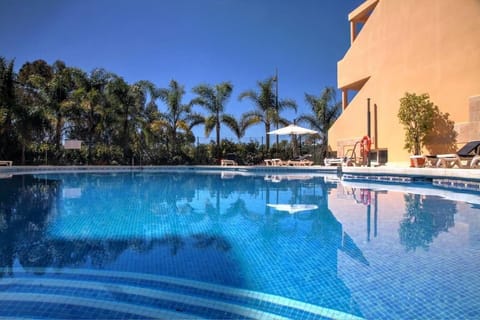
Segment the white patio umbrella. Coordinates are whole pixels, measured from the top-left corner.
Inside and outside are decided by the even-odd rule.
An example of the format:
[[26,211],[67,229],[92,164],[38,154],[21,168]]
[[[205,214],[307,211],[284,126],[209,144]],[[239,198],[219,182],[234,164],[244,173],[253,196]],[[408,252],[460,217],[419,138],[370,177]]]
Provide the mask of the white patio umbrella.
[[[316,134],[319,132],[314,130],[313,130],[293,124],[288,125],[288,126],[268,132],[268,134],[277,135],[297,135]],[[294,154],[295,152],[297,150],[294,150]]]
[[318,132],[314,130],[309,129],[293,124],[291,124],[287,126],[279,129],[268,132],[268,134],[277,135],[291,135],[293,134],[298,135],[313,134],[317,134]]

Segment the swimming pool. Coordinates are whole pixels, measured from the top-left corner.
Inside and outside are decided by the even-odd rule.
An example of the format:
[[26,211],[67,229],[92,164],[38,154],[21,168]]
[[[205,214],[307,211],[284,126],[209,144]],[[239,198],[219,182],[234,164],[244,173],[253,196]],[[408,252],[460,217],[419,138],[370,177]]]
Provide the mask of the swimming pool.
[[411,319],[480,318],[480,210],[480,197],[474,193],[455,193],[420,183],[388,184],[340,181],[336,176],[293,173],[277,174],[250,174],[246,172],[206,172],[202,171],[156,172],[134,172],[58,173],[13,176],[0,182],[0,317],[57,318],[271,318],[320,319],[324,318]]

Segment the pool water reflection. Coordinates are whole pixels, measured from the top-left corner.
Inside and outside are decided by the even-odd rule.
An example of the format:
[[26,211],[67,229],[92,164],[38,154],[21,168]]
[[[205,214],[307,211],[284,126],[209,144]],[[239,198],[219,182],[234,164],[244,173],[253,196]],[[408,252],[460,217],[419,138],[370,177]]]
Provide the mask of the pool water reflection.
[[[222,296],[211,298],[236,303],[221,310],[210,310],[187,303],[173,303],[173,297],[152,301],[109,293],[103,297],[105,306],[119,301],[141,307],[211,318],[239,318],[238,305],[291,318],[328,316],[328,311],[365,318],[399,319],[412,318],[476,318],[480,316],[480,277],[478,273],[480,254],[480,198],[474,194],[470,194],[471,203],[455,200],[455,192],[447,193],[448,198],[436,196],[440,191],[421,185],[370,185],[337,181],[335,177],[286,175],[264,176],[243,174],[190,172],[186,173],[135,172],[131,173],[94,173],[24,175],[0,180],[0,293],[22,293],[23,302],[27,293],[47,291],[49,281],[35,287],[12,281],[19,278],[71,281],[85,281],[85,270],[149,275],[246,290],[307,303],[304,315],[295,307],[275,307],[244,298],[236,301]],[[40,313],[38,308],[25,308],[11,298],[0,302],[0,316],[47,317],[56,314]],[[100,316],[101,306],[91,306],[85,301],[56,313],[71,317]],[[57,285],[58,294],[78,298],[99,296],[90,289],[67,290]],[[206,295],[189,288],[162,284],[162,290],[187,295]],[[112,304],[103,314],[104,318],[132,316],[133,311],[116,310]],[[116,279],[95,279],[95,283],[119,286]],[[77,313],[79,307],[88,309],[90,313]],[[142,283],[140,287],[151,291],[149,284]],[[143,308],[137,315],[149,314]]]

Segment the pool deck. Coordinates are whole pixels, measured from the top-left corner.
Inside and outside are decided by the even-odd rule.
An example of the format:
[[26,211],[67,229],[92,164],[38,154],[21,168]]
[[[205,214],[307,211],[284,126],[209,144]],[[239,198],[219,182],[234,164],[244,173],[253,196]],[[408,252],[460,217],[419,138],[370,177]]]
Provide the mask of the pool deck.
[[315,166],[214,166],[182,166],[177,166],[10,166],[0,167],[0,175],[4,176],[6,175],[32,173],[57,172],[67,172],[78,171],[82,172],[93,171],[122,171],[141,170],[145,171],[166,170],[184,171],[189,170],[224,171],[263,173],[316,173],[360,175],[371,176],[380,175],[403,176],[423,178],[457,179],[473,181],[480,181],[480,169],[434,168],[416,168],[387,166],[371,167],[355,167]]
[[416,177],[435,178],[462,179],[463,180],[476,180],[480,181],[480,169],[437,168],[421,168],[399,167],[379,166],[381,167],[342,167],[342,172],[352,174],[382,175],[412,176]]

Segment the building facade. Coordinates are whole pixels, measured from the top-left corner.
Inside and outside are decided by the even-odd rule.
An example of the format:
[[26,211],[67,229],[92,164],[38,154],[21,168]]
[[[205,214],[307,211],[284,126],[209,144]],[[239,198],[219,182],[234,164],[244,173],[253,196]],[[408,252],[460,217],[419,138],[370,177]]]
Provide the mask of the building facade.
[[[397,116],[401,98],[408,92],[417,94],[428,93],[432,102],[439,107],[442,114],[449,114],[448,119],[455,121],[454,130],[456,134],[455,145],[459,147],[468,141],[480,139],[480,0],[367,0],[349,14],[351,45],[342,60],[338,62],[338,87],[342,93],[343,112],[329,131],[329,148],[340,156],[344,156],[364,136],[369,133],[372,140],[372,149],[386,150],[388,154],[388,164],[405,165],[409,163],[409,152],[404,148],[405,132]],[[442,139],[447,139],[448,134],[439,128],[436,141],[427,146],[423,152],[427,154],[446,153]]]

